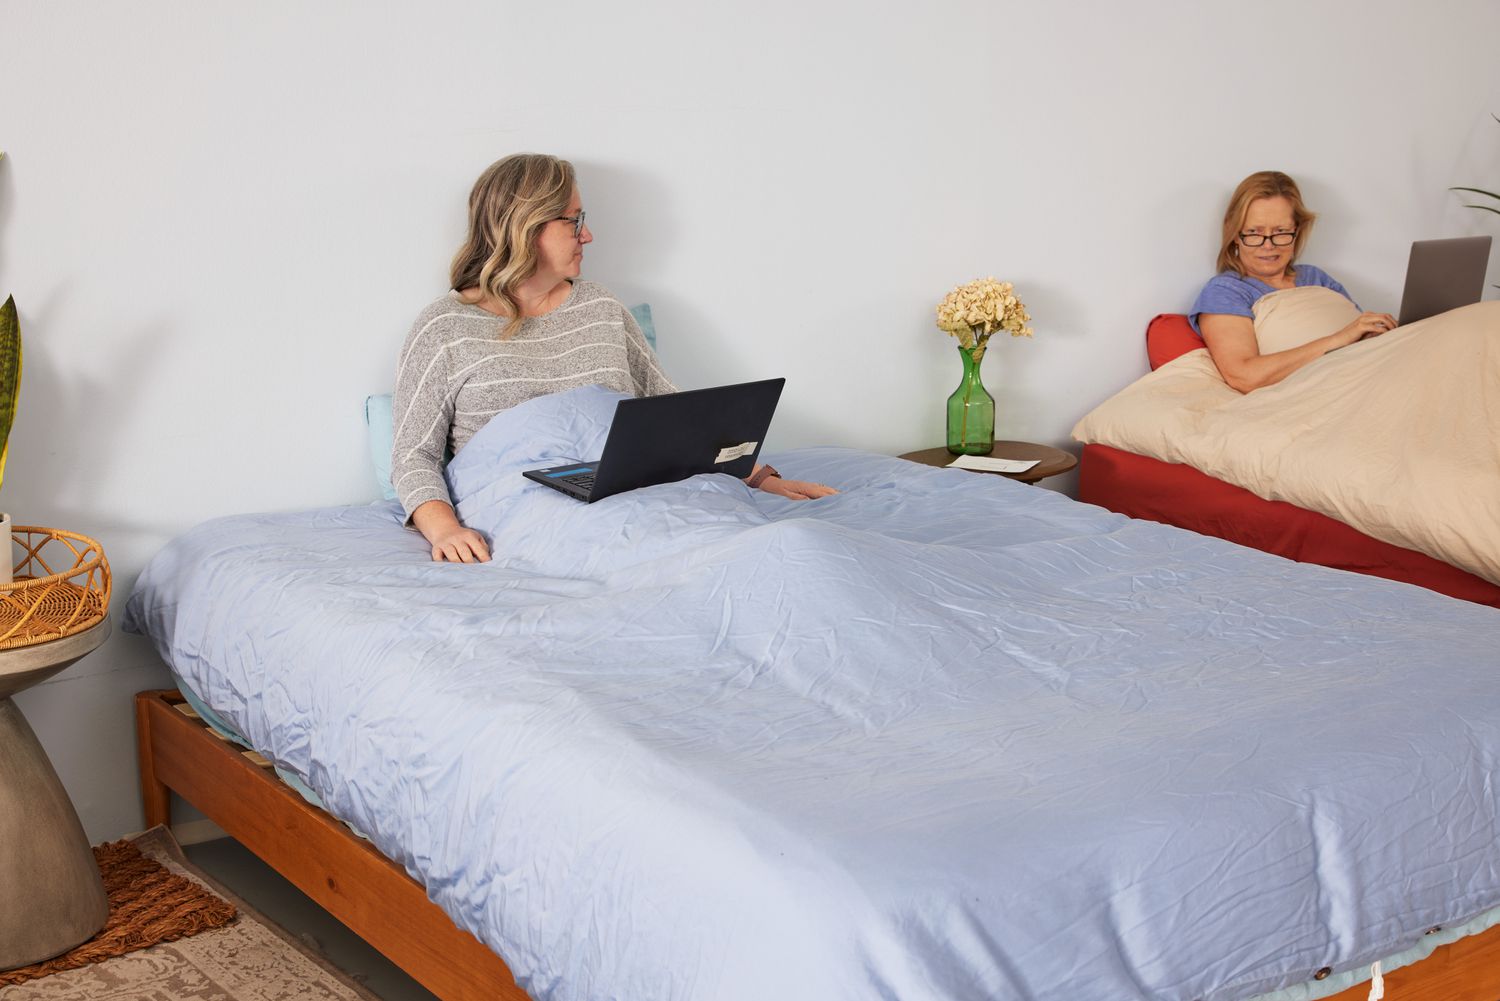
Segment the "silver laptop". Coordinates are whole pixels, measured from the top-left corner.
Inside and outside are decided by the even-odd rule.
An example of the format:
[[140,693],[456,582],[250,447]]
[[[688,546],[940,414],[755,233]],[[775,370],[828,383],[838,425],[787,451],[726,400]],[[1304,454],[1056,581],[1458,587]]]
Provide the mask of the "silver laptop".
[[1492,242],[1491,236],[1417,241],[1412,245],[1398,322],[1401,326],[1480,301]]

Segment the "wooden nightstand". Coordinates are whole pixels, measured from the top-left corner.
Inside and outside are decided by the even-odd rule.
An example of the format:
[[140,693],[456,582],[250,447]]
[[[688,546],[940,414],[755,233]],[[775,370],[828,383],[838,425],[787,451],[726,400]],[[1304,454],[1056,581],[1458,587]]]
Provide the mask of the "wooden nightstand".
[[[1039,460],[1037,465],[1021,474],[994,473],[989,475],[1000,475],[1026,483],[1035,483],[1048,477],[1071,471],[1077,464],[1077,458],[1069,452],[1053,447],[1036,443],[1013,441],[996,441],[989,457],[1026,461]],[[935,467],[945,467],[957,458],[945,446],[901,454],[900,458]]]

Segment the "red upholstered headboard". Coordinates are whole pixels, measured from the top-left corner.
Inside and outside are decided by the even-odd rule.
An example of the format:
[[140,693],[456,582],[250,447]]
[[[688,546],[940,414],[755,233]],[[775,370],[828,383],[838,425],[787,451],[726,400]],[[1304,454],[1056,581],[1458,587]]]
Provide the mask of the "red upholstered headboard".
[[1187,316],[1182,314],[1160,314],[1149,323],[1146,335],[1149,363],[1153,371],[1170,361],[1190,351],[1206,347],[1204,342],[1189,324]]

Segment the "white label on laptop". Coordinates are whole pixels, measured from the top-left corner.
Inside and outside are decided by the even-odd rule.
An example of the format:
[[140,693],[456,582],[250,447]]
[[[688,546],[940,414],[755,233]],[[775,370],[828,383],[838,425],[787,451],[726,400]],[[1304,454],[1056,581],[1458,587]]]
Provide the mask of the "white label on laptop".
[[963,455],[951,462],[949,466],[968,470],[1015,474],[1027,472],[1042,460],[1015,460],[1000,458]]
[[739,445],[723,448],[719,452],[715,462],[717,464],[727,463],[754,453],[758,446],[759,442],[747,442]]

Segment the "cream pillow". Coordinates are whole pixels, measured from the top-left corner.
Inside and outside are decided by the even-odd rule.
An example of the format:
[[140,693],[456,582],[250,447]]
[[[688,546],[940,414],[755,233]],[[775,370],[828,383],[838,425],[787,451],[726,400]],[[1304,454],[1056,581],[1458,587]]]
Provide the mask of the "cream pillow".
[[1306,286],[1271,292],[1257,300],[1253,306],[1254,328],[1260,354],[1269,354],[1294,348],[1342,329],[1360,316],[1360,310],[1348,299],[1331,289],[1318,286]]

